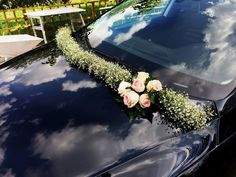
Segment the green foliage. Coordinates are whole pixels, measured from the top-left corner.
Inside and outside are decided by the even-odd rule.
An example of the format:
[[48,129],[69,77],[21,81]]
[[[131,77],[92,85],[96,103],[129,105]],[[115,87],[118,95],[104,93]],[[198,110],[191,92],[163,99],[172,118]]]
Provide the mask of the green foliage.
[[125,8],[126,10],[126,8],[136,4],[138,2],[135,0],[127,0],[125,1],[118,6],[113,9],[113,10],[108,13],[108,17],[109,15],[110,17],[118,14],[124,11]]
[[12,8],[25,7],[36,6],[43,5],[60,4],[67,3],[71,1],[69,0],[0,0],[0,9],[7,9]]
[[[166,122],[172,123],[175,127],[180,128],[184,130],[189,130],[202,128],[206,124],[207,120],[213,116],[212,109],[209,108],[205,109],[198,106],[189,99],[188,96],[174,91],[173,90],[165,88],[156,94],[149,95],[151,99],[152,105],[149,110],[148,108],[143,109],[137,106],[127,111],[130,118],[138,118],[143,117],[150,118],[153,112],[159,111],[163,115]],[[69,28],[65,27],[58,30],[56,37],[57,45],[63,52],[66,56],[69,63],[83,69],[87,70],[98,78],[103,79],[107,85],[116,90],[118,86],[121,81],[126,81],[128,82],[132,80],[132,75],[130,71],[119,65],[105,60],[97,56],[93,53],[85,50],[80,47],[77,43],[71,36],[71,32]]]
[[110,62],[106,61],[103,59],[97,56],[93,53],[89,51],[87,51],[80,47],[77,43],[71,36],[71,32],[69,28],[65,27],[59,30],[56,36],[56,40],[59,48],[63,51],[66,56],[69,63],[78,67],[89,71],[89,73],[93,74],[98,78],[104,80],[106,84],[110,86],[111,88],[116,89],[121,81],[129,81],[132,77],[131,72],[123,67],[117,64]]

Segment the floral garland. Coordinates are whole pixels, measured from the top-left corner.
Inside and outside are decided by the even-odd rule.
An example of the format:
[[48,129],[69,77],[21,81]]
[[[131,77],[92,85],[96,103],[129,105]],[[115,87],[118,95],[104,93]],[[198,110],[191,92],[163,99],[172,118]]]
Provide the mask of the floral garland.
[[66,57],[68,62],[73,65],[86,70],[91,74],[100,79],[104,80],[104,82],[118,93],[123,100],[121,104],[129,115],[129,117],[133,119],[138,118],[149,118],[153,117],[153,113],[158,111],[162,116],[165,121],[177,128],[184,130],[189,130],[202,128],[206,124],[208,120],[214,116],[212,109],[209,107],[202,107],[198,106],[189,99],[187,95],[179,93],[167,88],[163,88],[161,82],[155,78],[151,78],[148,73],[142,72],[138,72],[135,78],[130,71],[124,67],[118,64],[107,61],[96,55],[91,51],[87,51],[80,47],[71,35],[71,31],[68,27],[64,27],[59,29],[56,38],[58,48],[62,50]]

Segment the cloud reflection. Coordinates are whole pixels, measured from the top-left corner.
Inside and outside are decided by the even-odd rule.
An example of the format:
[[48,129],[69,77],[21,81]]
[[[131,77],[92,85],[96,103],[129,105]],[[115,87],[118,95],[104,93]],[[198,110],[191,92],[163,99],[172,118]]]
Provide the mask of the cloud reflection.
[[71,81],[67,81],[63,83],[62,88],[63,86],[62,90],[65,91],[70,91],[75,92],[82,88],[95,88],[97,87],[97,83],[92,81],[89,81],[83,80],[81,81],[80,81],[76,83],[75,83]]
[[9,87],[7,86],[3,86],[2,88],[1,86],[0,92],[0,96],[8,96],[12,94],[12,92],[11,92]]
[[2,102],[4,103],[0,103],[0,116],[2,116],[7,110],[11,108],[11,104],[10,103],[6,103]]
[[[167,131],[165,126],[161,126],[157,128],[155,124],[150,124],[150,122],[146,120],[142,120],[139,124],[132,124],[127,137],[121,137],[112,133],[108,130],[108,126],[96,125],[90,125],[73,128],[67,127],[60,131],[52,133],[53,134],[40,133],[36,136],[33,143],[33,147],[35,154],[39,154],[43,158],[50,159],[53,163],[53,171],[59,176],[84,176],[90,173],[96,172],[95,170],[103,168],[118,159],[124,153],[126,153],[130,150],[132,150],[146,147],[154,143],[160,142],[163,137],[163,132]],[[169,137],[174,135],[168,134]],[[158,135],[162,135],[161,137]]]
[[5,155],[5,150],[2,148],[0,148],[0,165],[1,165],[4,159]]
[[141,22],[140,22],[131,27],[127,33],[121,33],[117,36],[116,37],[114,40],[114,42],[118,45],[130,39],[131,39],[134,34],[142,29],[144,29],[148,24],[147,22],[143,21]]
[[[6,148],[3,144],[5,143],[9,135],[8,127],[5,126],[4,128],[1,124],[0,135],[0,166],[1,166],[5,159],[5,153],[7,149]],[[2,167],[0,171],[0,176],[3,177],[14,177],[15,175],[13,174],[11,169],[7,169]]]
[[[25,68],[20,68],[16,69],[12,68],[6,70],[2,70],[0,77],[0,84],[2,83],[6,83],[17,82],[22,83],[26,86],[43,84],[57,79],[64,78],[66,75],[66,71],[70,71],[70,66],[65,62],[64,56],[58,56],[57,61],[53,67],[47,64],[41,64],[45,61],[48,61],[47,57],[44,61],[43,59],[41,63],[37,62],[35,62]],[[7,88],[1,87],[0,95],[6,95],[10,94],[10,92]],[[19,79],[17,79],[17,76],[19,76]]]
[[12,171],[11,169],[7,169],[5,173],[3,174],[4,173],[0,173],[1,176],[4,177],[15,177],[15,175]]
[[16,98],[12,98],[10,101],[6,102],[2,101],[4,102],[0,102],[0,116],[4,115],[12,106],[13,103],[16,102]]
[[114,25],[115,22],[125,20],[125,16],[128,16],[133,14],[137,12],[137,10],[135,10],[131,7],[127,8],[123,11],[110,17],[102,17],[105,18],[101,21],[98,20],[94,26],[94,27],[92,30],[90,35],[89,36],[90,43],[94,46],[91,47],[96,47],[102,43],[102,41],[103,41],[109,37],[112,36],[113,32],[110,28]]
[[[24,70],[22,74],[22,78],[21,82],[25,85],[27,86],[32,85],[38,85],[44,83],[46,83],[52,81],[56,79],[64,78],[66,75],[66,73],[65,72],[70,70],[70,67],[66,64],[63,58],[59,57],[58,60],[52,68],[50,65],[44,64],[40,64],[40,66],[39,67],[39,63],[34,63],[29,66]],[[45,60],[47,60],[46,58]]]
[[210,53],[209,64],[208,68],[201,68],[196,71],[196,68],[192,69],[187,66],[185,62],[178,65],[174,65],[172,68],[176,70],[181,71],[185,73],[191,73],[191,74],[201,78],[205,78],[212,81],[218,82],[222,84],[227,84],[232,81],[235,76],[236,66],[235,62],[236,54],[236,21],[235,22],[236,16],[236,4],[231,1],[227,0],[226,1],[217,3],[213,6],[206,9],[203,13],[209,16],[209,22],[207,27],[204,32],[205,34],[204,40],[206,44],[206,48],[214,51]]
[[3,69],[1,70],[0,71],[1,71],[0,78],[0,84],[3,83],[9,83],[15,80],[17,75],[18,75],[24,70],[20,68],[18,69],[8,69],[4,71]]

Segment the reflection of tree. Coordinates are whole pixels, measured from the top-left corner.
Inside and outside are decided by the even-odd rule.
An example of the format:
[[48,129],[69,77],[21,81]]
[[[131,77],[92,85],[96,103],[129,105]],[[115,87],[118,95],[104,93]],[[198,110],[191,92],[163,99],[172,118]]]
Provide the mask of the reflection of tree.
[[[162,14],[162,13],[168,2],[168,0],[126,0],[114,8],[106,14],[100,18],[98,19],[87,27],[88,33],[90,33],[94,28],[97,25],[105,20],[112,22],[112,27],[116,26],[120,26],[122,24],[134,23],[135,22],[141,20],[140,16],[144,15],[146,20],[151,18],[153,16]],[[111,18],[114,17],[115,15],[115,18]]]
[[55,64],[56,63],[56,59],[60,54],[61,56],[61,52],[56,48],[54,43],[51,43],[51,44],[44,46],[41,47],[35,50],[37,51],[35,52],[24,54],[21,56],[15,58],[13,62],[9,68],[13,68],[17,69],[20,68],[24,68],[36,61],[38,61],[42,59],[43,58],[48,59],[48,61],[41,63],[44,64],[48,64],[51,66]]
[[48,56],[48,60],[44,62],[41,63],[44,64],[50,64],[48,65],[52,66],[56,63],[57,59],[57,58],[60,54],[60,52],[54,48],[53,47],[51,51],[50,49],[50,52]]
[[164,1],[162,0],[128,0],[122,3],[111,11],[112,12],[108,13],[108,16],[113,16],[124,11],[125,9],[129,7],[133,7],[135,10],[139,10],[139,12],[138,13],[147,11],[151,10],[155,7],[157,7],[164,3]]
[[161,0],[145,0],[141,1],[132,7],[136,10],[139,10],[139,13],[151,10],[155,7],[157,7],[161,5],[161,3],[162,5]]
[[124,11],[125,9],[134,5],[137,3],[137,0],[128,0],[123,2],[112,10],[111,10],[109,14],[108,12],[108,16],[110,16],[110,17],[120,13]]

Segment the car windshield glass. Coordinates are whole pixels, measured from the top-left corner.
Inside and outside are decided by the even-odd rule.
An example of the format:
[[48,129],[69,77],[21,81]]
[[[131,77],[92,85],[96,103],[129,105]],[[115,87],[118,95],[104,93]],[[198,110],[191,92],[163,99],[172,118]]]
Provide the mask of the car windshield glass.
[[[218,84],[223,85],[230,83],[234,78],[236,74],[236,52],[235,48],[236,42],[236,0],[219,1],[215,0],[128,0],[120,4],[88,26],[88,37],[91,47],[99,50],[113,56],[116,56],[116,50],[120,50],[124,58],[126,53],[139,58],[186,74],[191,76]],[[106,50],[108,45],[112,46],[111,50]]]

